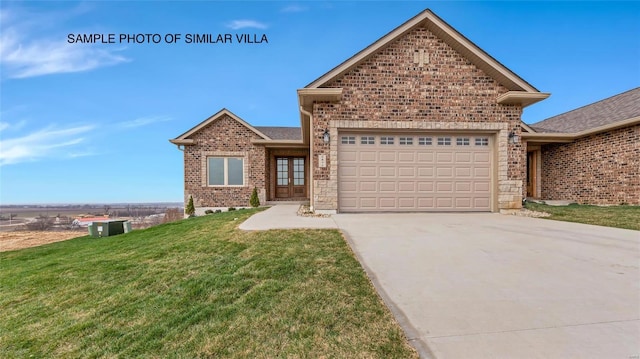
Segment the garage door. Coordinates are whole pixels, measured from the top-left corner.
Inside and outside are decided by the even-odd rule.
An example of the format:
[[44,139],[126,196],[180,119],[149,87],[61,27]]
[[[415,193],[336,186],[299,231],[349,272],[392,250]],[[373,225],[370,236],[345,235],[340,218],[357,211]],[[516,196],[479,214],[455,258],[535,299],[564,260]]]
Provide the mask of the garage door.
[[447,134],[398,134],[360,133],[339,132],[338,196],[339,208],[341,212],[393,211],[490,211],[491,195],[491,167],[492,157],[491,135]]

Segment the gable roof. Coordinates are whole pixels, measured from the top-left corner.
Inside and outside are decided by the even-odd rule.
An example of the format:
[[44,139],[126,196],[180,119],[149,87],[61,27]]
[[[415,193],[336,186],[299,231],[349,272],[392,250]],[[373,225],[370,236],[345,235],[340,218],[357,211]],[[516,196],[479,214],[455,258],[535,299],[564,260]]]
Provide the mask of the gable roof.
[[302,140],[302,131],[300,127],[277,127],[255,126],[254,128],[258,130],[266,135],[270,138],[274,140]]
[[544,120],[529,126],[537,132],[541,133],[575,133],[589,130],[627,120],[634,118],[640,117],[640,87],[625,92],[576,109]]
[[505,103],[517,101],[524,101],[521,92],[536,94],[538,98],[533,101],[529,100],[527,104],[539,101],[549,96],[549,94],[542,94],[535,88],[484,51],[428,9],[422,12],[390,32],[372,44],[309,84],[304,88],[320,88],[353,68],[397,39],[414,29],[420,27],[425,27],[470,61],[475,65],[508,89],[519,94],[518,98],[508,96],[502,99]]
[[271,140],[271,138],[252,126],[230,111],[223,107],[220,111],[206,119],[199,124],[174,139],[170,140],[170,142],[179,145],[190,145],[194,143],[193,139],[188,138],[208,125],[221,118],[224,116],[227,116],[234,120],[238,122],[265,140]]

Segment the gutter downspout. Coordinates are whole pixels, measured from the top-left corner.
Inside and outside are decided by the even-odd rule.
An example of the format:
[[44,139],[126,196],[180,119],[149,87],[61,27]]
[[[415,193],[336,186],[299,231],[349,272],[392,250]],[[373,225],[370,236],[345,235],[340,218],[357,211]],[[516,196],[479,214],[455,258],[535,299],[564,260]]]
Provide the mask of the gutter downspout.
[[310,207],[310,211],[314,212],[314,195],[313,172],[313,168],[314,170],[313,163],[314,155],[312,150],[313,148],[313,128],[312,121],[313,123],[313,118],[312,114],[304,109],[303,106],[299,106],[300,112],[309,117],[309,137],[310,135],[309,142],[309,189]]

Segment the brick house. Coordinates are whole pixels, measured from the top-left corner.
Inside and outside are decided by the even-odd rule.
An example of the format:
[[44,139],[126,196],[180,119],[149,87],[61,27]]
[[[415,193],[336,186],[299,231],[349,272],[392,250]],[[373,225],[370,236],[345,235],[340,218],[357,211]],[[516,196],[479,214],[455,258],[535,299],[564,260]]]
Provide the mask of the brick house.
[[640,205],[640,88],[636,88],[620,94],[528,126],[522,135],[527,144],[527,178],[526,193],[528,197],[550,200],[569,200],[581,203],[604,205],[631,204]]
[[[429,10],[425,10],[298,91],[301,127],[254,127],[225,108],[171,141],[184,151],[185,201],[192,195],[198,211],[233,206],[247,206],[253,187],[258,189],[261,202],[283,200],[309,200],[313,210],[326,213],[380,211],[493,211],[520,208],[527,189],[528,143],[534,143],[538,167],[554,144],[553,135],[546,136],[521,122],[523,108],[548,97],[497,61]],[[544,185],[535,187],[541,197],[546,194]]]

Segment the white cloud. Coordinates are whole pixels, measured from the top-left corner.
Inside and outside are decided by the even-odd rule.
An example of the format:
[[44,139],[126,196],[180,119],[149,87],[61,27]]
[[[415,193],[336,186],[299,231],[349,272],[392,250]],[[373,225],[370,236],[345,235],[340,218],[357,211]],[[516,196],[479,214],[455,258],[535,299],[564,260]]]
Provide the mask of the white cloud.
[[[27,124],[27,121],[23,120],[20,121],[16,123],[12,123],[0,121],[0,131],[4,131],[3,136],[6,136],[6,132],[9,131],[17,131],[19,130]],[[1,116],[0,119],[1,121]]]
[[95,45],[85,44],[70,44],[66,42],[66,38],[63,34],[49,35],[52,31],[47,31],[47,35],[38,36],[38,25],[32,21],[22,20],[5,10],[0,13],[0,17],[3,21],[0,30],[0,64],[3,68],[5,75],[10,78],[25,78],[50,74],[88,71],[99,67],[115,65],[129,60],[123,56],[117,54],[118,49],[99,48]]
[[265,29],[269,27],[265,24],[257,21],[251,20],[234,20],[227,24],[227,28],[228,27],[234,30],[249,28]]
[[77,145],[83,143],[84,139],[81,135],[93,130],[94,126],[85,125],[60,129],[56,129],[51,126],[20,137],[5,139],[0,139],[0,166],[5,165],[38,160],[46,158],[53,158],[68,157],[71,155],[64,150],[75,149]]
[[134,128],[148,125],[156,123],[170,121],[172,118],[165,116],[156,116],[154,117],[145,117],[139,118],[129,121],[118,123],[118,126],[122,128]]
[[290,13],[294,13],[307,11],[308,9],[309,8],[296,4],[291,4],[281,9],[281,12]]
[[70,152],[68,155],[69,159],[70,158],[86,157],[98,155],[100,153],[88,150],[87,151],[79,152]]

